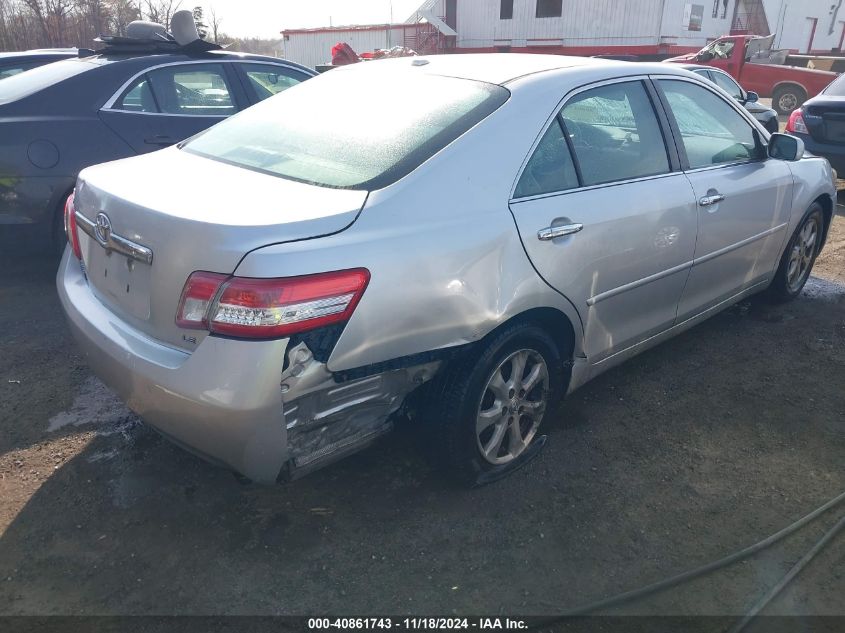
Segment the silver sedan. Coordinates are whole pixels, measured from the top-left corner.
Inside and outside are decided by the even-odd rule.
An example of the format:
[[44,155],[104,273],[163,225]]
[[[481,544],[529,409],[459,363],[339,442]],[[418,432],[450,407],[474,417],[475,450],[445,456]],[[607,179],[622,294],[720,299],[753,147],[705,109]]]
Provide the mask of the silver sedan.
[[556,400],[618,363],[692,326],[749,295],[764,292],[777,301],[798,297],[827,235],[835,196],[833,173],[826,159],[804,156],[800,139],[768,133],[735,101],[704,78],[672,66],[538,55],[448,55],[372,62],[337,69],[276,96],[171,149],[84,170],[66,210],[67,248],[57,277],[60,297],[75,335],[93,370],[148,423],[178,444],[260,482],[296,477],[368,445],[389,429],[400,411],[419,421],[449,468],[471,484],[491,481],[526,463],[544,444],[540,428]]

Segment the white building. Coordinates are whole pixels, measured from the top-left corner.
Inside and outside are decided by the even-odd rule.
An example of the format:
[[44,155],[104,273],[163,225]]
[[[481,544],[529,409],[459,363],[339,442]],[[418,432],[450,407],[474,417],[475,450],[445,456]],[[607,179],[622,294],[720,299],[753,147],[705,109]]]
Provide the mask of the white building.
[[338,42],[346,42],[359,53],[403,44],[422,53],[457,52],[541,52],[582,55],[634,55],[657,58],[699,50],[708,42],[723,35],[752,33],[762,35],[775,34],[775,47],[802,53],[830,54],[841,50],[845,36],[845,10],[840,11],[844,0],[428,0],[403,24],[283,30],[286,58],[311,66],[329,61],[331,47]]

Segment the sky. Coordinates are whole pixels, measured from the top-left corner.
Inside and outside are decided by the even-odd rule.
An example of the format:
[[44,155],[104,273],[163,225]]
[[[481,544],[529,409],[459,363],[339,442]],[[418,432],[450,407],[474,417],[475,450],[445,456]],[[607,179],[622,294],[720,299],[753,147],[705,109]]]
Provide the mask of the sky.
[[182,9],[202,5],[207,15],[212,7],[220,20],[220,31],[232,36],[278,37],[282,29],[319,27],[333,25],[384,23],[389,21],[392,7],[394,22],[402,22],[422,4],[424,0],[183,0]]

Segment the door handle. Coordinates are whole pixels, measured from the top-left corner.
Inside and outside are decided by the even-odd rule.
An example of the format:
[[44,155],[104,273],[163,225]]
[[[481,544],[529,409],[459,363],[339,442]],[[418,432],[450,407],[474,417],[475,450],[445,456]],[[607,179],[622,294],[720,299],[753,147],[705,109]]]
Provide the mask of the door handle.
[[698,204],[703,207],[711,206],[719,203],[725,200],[725,196],[721,194],[715,194],[701,197]]
[[583,228],[583,224],[579,224],[571,224],[545,228],[540,230],[537,235],[538,239],[542,241],[549,241],[559,237],[570,235],[580,232]]

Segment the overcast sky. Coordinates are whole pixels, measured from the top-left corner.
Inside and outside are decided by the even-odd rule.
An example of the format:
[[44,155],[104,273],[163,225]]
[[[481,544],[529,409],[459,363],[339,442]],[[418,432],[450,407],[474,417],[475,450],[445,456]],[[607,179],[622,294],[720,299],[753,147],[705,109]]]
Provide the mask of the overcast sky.
[[353,24],[386,23],[390,18],[392,5],[394,22],[402,22],[422,4],[422,0],[358,0],[183,0],[182,8],[191,8],[197,5],[202,5],[207,13],[212,6],[221,21],[220,31],[233,36],[248,36],[271,37],[278,36],[281,30],[291,28],[328,26],[330,22],[335,26]]

